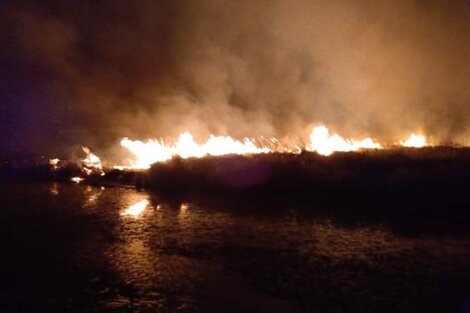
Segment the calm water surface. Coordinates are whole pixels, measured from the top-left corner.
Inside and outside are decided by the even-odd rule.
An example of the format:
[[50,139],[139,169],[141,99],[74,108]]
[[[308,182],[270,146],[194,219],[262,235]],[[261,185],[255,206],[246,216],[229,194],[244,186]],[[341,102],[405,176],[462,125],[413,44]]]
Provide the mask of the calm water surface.
[[270,198],[251,200],[216,195],[194,196],[152,194],[124,188],[108,188],[56,183],[16,183],[2,184],[0,212],[0,239],[2,255],[0,262],[0,312],[470,312],[470,237],[466,231],[454,231],[448,227],[441,231],[422,230],[422,221],[404,223],[406,227],[386,219],[362,217],[351,208],[340,210],[316,205],[314,199],[304,200]]

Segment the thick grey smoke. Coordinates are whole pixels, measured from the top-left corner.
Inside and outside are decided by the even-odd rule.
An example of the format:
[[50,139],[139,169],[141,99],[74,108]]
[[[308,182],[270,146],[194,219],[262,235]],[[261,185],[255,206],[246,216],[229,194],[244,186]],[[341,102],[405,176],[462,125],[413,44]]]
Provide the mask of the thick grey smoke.
[[[470,141],[470,9],[467,1],[425,0],[289,0],[211,1],[150,0],[146,1],[23,1],[3,6],[0,17],[3,35],[2,63],[10,81],[14,81],[16,88],[2,87],[2,100],[11,124],[12,111],[23,104],[25,119],[49,121],[48,127],[31,123],[27,131],[16,127],[17,136],[39,136],[44,143],[76,144],[83,143],[104,149],[114,146],[121,136],[136,138],[171,137],[187,129],[202,139],[210,133],[238,136],[304,136],[313,123],[322,123],[345,136],[373,136],[383,140],[397,140],[412,131],[423,131],[439,141]],[[22,104],[10,100],[20,96]]]

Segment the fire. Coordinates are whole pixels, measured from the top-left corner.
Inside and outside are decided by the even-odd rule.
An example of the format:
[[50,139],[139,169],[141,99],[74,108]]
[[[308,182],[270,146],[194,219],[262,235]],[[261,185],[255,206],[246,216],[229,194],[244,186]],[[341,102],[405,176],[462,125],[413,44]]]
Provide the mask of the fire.
[[418,135],[414,133],[412,133],[409,137],[409,138],[404,141],[401,142],[401,145],[405,147],[410,147],[419,148],[427,146],[427,144],[426,137],[422,135]]
[[82,149],[85,153],[87,157],[81,160],[82,164],[82,168],[84,172],[88,175],[90,175],[96,173],[101,174],[99,175],[104,175],[104,173],[100,158],[96,155],[91,152],[90,148],[83,146],[82,145]]
[[136,157],[135,160],[129,160],[130,165],[129,168],[140,169],[149,168],[151,164],[158,162],[163,162],[169,160],[175,156],[179,156],[183,158],[197,157],[199,158],[207,155],[218,156],[230,154],[255,154],[272,152],[272,150],[266,147],[259,147],[251,140],[246,137],[243,141],[239,141],[227,136],[217,136],[211,135],[208,140],[201,144],[196,143],[189,131],[181,134],[175,144],[171,145],[166,144],[162,141],[154,140],[149,140],[145,142],[123,138],[121,141],[121,145],[126,148]]
[[57,170],[59,168],[59,164],[60,160],[57,158],[51,158],[53,159],[49,159],[49,164],[53,170]]
[[[191,157],[218,156],[232,154],[244,155],[276,152],[281,153],[300,153],[303,149],[316,152],[321,155],[328,156],[335,152],[340,152],[356,151],[366,149],[383,149],[382,145],[370,137],[360,140],[350,139],[346,139],[336,134],[330,134],[329,130],[324,126],[314,127],[310,135],[310,143],[302,147],[298,146],[288,147],[280,143],[278,139],[272,138],[262,141],[257,141],[247,138],[242,141],[239,141],[227,136],[218,136],[212,135],[205,141],[201,144],[194,141],[193,137],[189,132],[185,132],[179,135],[178,139],[175,143],[171,144],[166,143],[162,140],[156,140],[150,139],[146,141],[132,140],[124,137],[121,141],[121,146],[126,148],[130,153],[134,155],[134,159],[128,160],[129,165],[121,165],[113,167],[119,169],[147,169],[154,163],[167,161],[176,156],[186,159]],[[427,146],[426,137],[412,133],[409,138],[399,143],[405,147],[422,147]]]
[[356,151],[362,149],[381,149],[381,144],[374,142],[372,138],[368,138],[358,141],[354,140],[344,139],[336,134],[330,135],[328,129],[323,126],[313,128],[310,138],[311,144],[307,148],[307,150],[314,151],[322,155],[328,156],[337,151],[347,152],[348,151]]
[[85,179],[81,177],[73,177],[70,179],[72,182],[79,183]]
[[[312,129],[309,144],[291,146],[283,144],[277,138],[263,138],[256,139],[245,138],[240,141],[228,136],[219,136],[211,135],[202,143],[197,143],[190,132],[183,132],[174,143],[167,143],[162,140],[150,139],[146,141],[134,140],[123,138],[120,143],[122,147],[126,148],[135,158],[129,159],[127,165],[115,165],[115,169],[149,169],[152,163],[165,162],[176,156],[186,159],[191,157],[200,158],[206,156],[219,156],[231,154],[248,155],[274,152],[279,153],[298,154],[304,150],[316,152],[321,155],[328,156],[336,152],[342,152],[357,151],[365,149],[383,149],[382,144],[369,137],[361,140],[345,139],[337,134],[333,134],[324,126],[317,126]],[[103,168],[99,157],[91,152],[89,148],[81,147],[86,154],[86,158],[82,159],[82,169],[87,175],[96,174],[104,175]],[[399,143],[400,146],[420,148],[428,145],[427,141],[425,136],[412,133],[409,138]],[[56,168],[60,161],[56,159],[49,159],[51,167]]]

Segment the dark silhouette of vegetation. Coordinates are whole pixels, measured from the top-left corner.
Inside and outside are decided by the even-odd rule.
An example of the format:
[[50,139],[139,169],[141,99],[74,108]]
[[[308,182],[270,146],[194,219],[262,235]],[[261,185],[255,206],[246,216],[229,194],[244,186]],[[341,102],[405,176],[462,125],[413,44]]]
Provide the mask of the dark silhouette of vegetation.
[[163,189],[180,188],[197,189],[232,189],[313,190],[344,188],[384,188],[405,189],[409,187],[424,187],[434,185],[462,185],[470,176],[470,149],[442,147],[419,149],[400,149],[376,151],[337,153],[327,157],[321,156],[315,153],[305,152],[298,155],[282,154],[263,154],[251,156],[239,156],[235,155],[187,159],[175,158],[168,162],[154,164],[148,172],[144,184],[148,188]]
[[[468,207],[467,184],[470,178],[470,149],[454,147],[433,147],[417,149],[401,148],[385,150],[374,150],[359,152],[335,153],[328,158],[309,151],[297,155],[275,153],[248,156],[230,155],[225,156],[183,159],[176,157],[166,163],[155,163],[148,171],[116,170],[107,170],[105,176],[96,175],[86,176],[86,182],[92,184],[115,185],[125,185],[159,191],[239,193],[248,194],[277,193],[290,194],[299,197],[315,197],[315,201],[350,203],[358,202],[363,203],[392,202],[405,200],[410,203],[407,207],[433,207],[436,202],[450,207],[459,209]],[[78,165],[70,164],[55,171],[46,165],[4,166],[0,167],[0,177],[13,179],[70,180],[71,177],[81,175]]]

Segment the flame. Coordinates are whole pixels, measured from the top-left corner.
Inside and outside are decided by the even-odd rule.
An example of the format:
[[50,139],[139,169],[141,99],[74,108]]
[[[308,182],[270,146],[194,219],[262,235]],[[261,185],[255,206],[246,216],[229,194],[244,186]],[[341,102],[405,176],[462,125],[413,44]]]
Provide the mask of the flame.
[[87,157],[81,160],[82,164],[82,168],[84,172],[88,175],[92,174],[97,173],[103,176],[105,174],[104,173],[100,158],[96,155],[91,152],[90,148],[83,146],[82,145],[82,149],[85,153]]
[[68,161],[59,159],[60,158],[53,158],[49,159],[49,164],[50,168],[54,171],[56,171],[60,169],[66,168],[68,165]]
[[343,138],[336,134],[330,135],[328,129],[323,126],[313,128],[310,138],[311,144],[307,148],[307,150],[314,151],[322,155],[328,156],[337,151],[341,151],[345,152],[350,151],[356,151],[362,149],[381,149],[381,144],[374,142],[372,138],[367,138],[360,141],[350,140],[343,139]]
[[[213,156],[219,156],[231,154],[245,155],[278,152],[277,153],[299,154],[304,150],[316,152],[321,155],[328,156],[335,152],[342,152],[357,151],[365,149],[383,149],[382,145],[370,137],[360,140],[346,139],[336,134],[331,134],[326,126],[317,126],[312,129],[308,144],[289,146],[282,143],[277,139],[261,137],[256,140],[247,138],[240,141],[227,136],[218,136],[212,135],[200,145],[193,138],[192,134],[188,132],[181,133],[174,143],[168,144],[162,140],[150,139],[146,141],[134,140],[123,138],[120,143],[122,147],[126,148],[135,158],[128,160],[128,165],[115,165],[114,169],[149,169],[152,163],[165,162],[176,156],[186,159],[193,157],[200,158],[208,155]],[[86,154],[86,158],[81,160],[83,171],[88,175],[99,173],[104,176],[103,168],[99,157],[91,152],[89,148],[81,147]],[[425,136],[412,133],[409,138],[399,143],[400,146],[421,148],[428,145]],[[50,163],[53,168],[59,163],[59,159],[51,159]]]
[[[199,158],[207,155],[218,156],[230,154],[251,154],[268,153],[272,151],[266,147],[259,147],[251,140],[246,137],[243,141],[239,141],[227,136],[217,136],[211,135],[203,144],[199,144],[194,141],[193,137],[188,131],[181,134],[174,145],[168,145],[160,140],[149,140],[146,142],[124,138],[121,141],[121,145],[129,150],[136,158],[135,160],[129,160],[130,165],[129,168],[140,169],[144,169],[149,168],[151,164],[158,162],[163,162],[169,160],[175,156],[179,156],[183,158],[197,157]],[[126,166],[118,166],[117,168],[126,168]]]
[[72,182],[79,183],[85,179],[81,177],[73,177],[70,179]]
[[[274,138],[270,138],[261,144],[257,144],[253,139],[245,138],[242,142],[227,136],[219,136],[211,135],[204,143],[199,144],[194,141],[193,136],[188,132],[180,134],[175,144],[167,144],[162,140],[147,140],[146,142],[138,140],[131,140],[125,137],[121,141],[121,145],[130,151],[136,157],[132,160],[128,160],[129,165],[123,165],[113,166],[117,169],[147,169],[154,163],[167,161],[176,156],[184,158],[197,157],[203,157],[207,155],[216,156],[231,154],[245,155],[250,154],[270,153],[274,152],[298,154],[302,151],[302,147],[297,145],[293,147],[288,147],[280,143],[278,139]],[[330,135],[328,129],[323,126],[313,128],[310,137],[310,144],[306,146],[307,150],[316,152],[326,156],[338,151],[357,151],[363,149],[380,149],[383,147],[371,138],[360,140],[345,139],[336,134]]]
[[57,158],[51,158],[53,159],[49,159],[49,164],[54,170],[57,169],[58,165],[60,160]]
[[149,204],[149,200],[145,199],[143,199],[129,206],[125,211],[120,214],[123,216],[131,216],[136,218],[137,217],[143,212],[148,205]]
[[428,145],[426,139],[426,137],[422,135],[418,135],[414,133],[412,133],[409,137],[409,138],[404,141],[403,140],[400,144],[405,147],[410,147],[419,148],[424,147]]

